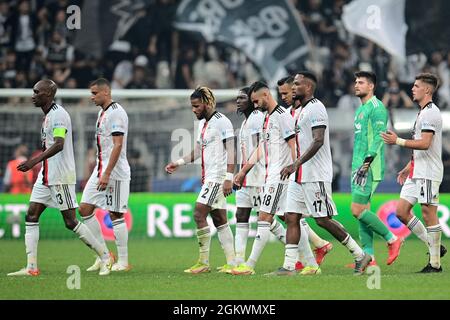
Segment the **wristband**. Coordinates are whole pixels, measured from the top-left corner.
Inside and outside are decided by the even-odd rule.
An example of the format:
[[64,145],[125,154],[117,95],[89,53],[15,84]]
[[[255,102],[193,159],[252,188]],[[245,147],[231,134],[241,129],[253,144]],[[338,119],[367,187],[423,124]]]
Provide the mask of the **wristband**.
[[179,166],[187,164],[186,163],[184,159],[182,158],[178,159],[175,163]]
[[396,140],[396,144],[401,146],[405,146],[406,142],[406,140],[398,137]]
[[233,181],[233,173],[227,172],[226,175],[225,180]]

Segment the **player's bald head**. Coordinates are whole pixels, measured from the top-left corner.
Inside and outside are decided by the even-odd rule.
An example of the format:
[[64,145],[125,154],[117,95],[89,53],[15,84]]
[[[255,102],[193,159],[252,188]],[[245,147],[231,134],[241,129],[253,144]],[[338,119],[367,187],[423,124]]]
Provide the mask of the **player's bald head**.
[[45,80],[40,80],[36,85],[36,89],[37,87],[40,92],[44,92],[45,94],[53,99],[56,94],[57,90],[57,86],[55,82],[49,79],[43,79]]

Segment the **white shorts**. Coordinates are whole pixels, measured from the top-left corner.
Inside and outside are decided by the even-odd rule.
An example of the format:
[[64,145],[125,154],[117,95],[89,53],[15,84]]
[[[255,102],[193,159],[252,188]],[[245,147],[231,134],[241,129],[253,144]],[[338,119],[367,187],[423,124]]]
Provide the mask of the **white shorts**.
[[196,201],[197,202],[206,205],[210,207],[214,210],[215,209],[226,209],[226,199],[223,192],[223,183],[213,182],[209,181],[204,183]]
[[261,200],[262,200],[260,208],[260,212],[268,213],[274,215],[274,214],[284,216],[287,191],[287,184],[279,183],[273,184],[265,185],[263,191]]
[[297,213],[315,218],[331,216],[337,215],[336,207],[332,199],[331,183],[327,182],[314,182],[298,183],[290,180],[287,193],[287,208],[286,212]]
[[34,184],[30,198],[30,202],[34,202],[43,204],[48,207],[53,208],[59,209],[60,211],[64,211],[69,209],[73,209],[78,207],[75,190],[75,185],[66,185],[68,184],[46,186],[39,182]]
[[264,190],[263,187],[254,187],[250,186],[248,187],[243,187],[240,189],[236,191],[236,206],[239,208],[253,208],[257,210],[260,208],[261,204],[261,198],[263,190]]
[[98,191],[97,188],[98,179],[96,172],[94,172],[89,179],[82,194],[81,203],[86,203],[113,212],[125,213],[128,209],[128,202],[130,186],[130,180],[116,180],[110,179],[105,191]]
[[417,202],[421,204],[428,204],[437,206],[439,203],[439,192],[440,182],[426,179],[412,179],[408,178],[405,182],[401,190],[400,198],[404,199],[410,203],[410,204],[415,205]]

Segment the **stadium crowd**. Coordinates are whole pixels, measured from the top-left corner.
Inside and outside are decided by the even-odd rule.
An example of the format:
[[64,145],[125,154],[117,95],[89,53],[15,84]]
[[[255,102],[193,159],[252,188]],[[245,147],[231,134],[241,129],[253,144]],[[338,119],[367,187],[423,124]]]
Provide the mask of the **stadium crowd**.
[[[83,1],[53,0],[31,0],[7,1],[1,0],[0,8],[0,88],[27,88],[43,77],[54,79],[60,88],[86,88],[90,80],[100,76],[112,79],[113,88],[145,89],[156,88],[194,88],[199,82],[213,88],[241,87],[260,78],[258,70],[244,54],[232,48],[226,48],[207,43],[175,29],[172,24],[179,0],[151,0],[146,8],[137,12],[138,19],[121,40],[129,45],[127,50],[112,45],[101,60],[85,54],[75,48],[76,35],[66,27],[66,7],[73,4],[82,5]],[[367,68],[377,73],[381,82],[377,93],[390,108],[406,108],[413,106],[408,96],[415,75],[420,72],[432,72],[439,75],[441,83],[436,99],[442,110],[450,106],[450,52],[437,51],[412,55],[402,64],[371,41],[349,34],[344,28],[341,17],[346,0],[292,0],[310,36],[313,54],[304,63],[288,66],[292,72],[304,68],[314,71],[319,76],[321,84],[317,94],[328,107],[356,108],[358,103],[353,94],[353,71]]]

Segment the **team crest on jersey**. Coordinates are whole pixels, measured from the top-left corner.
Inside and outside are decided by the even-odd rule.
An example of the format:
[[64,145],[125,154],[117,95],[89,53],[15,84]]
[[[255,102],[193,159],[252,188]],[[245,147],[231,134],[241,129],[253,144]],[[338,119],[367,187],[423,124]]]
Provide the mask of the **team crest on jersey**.
[[275,189],[274,187],[269,187],[268,191],[269,191],[270,194],[274,193]]
[[316,192],[315,195],[316,199],[320,199],[321,192]]
[[213,182],[209,182],[208,185],[209,188],[212,188],[214,184]]
[[364,118],[364,114],[362,112],[358,117],[359,119],[363,119]]
[[113,186],[110,186],[109,189],[109,193],[113,193],[114,191],[114,190]]
[[62,192],[60,191],[62,190],[60,185],[56,185],[55,188],[58,193]]

